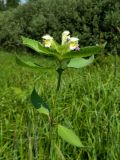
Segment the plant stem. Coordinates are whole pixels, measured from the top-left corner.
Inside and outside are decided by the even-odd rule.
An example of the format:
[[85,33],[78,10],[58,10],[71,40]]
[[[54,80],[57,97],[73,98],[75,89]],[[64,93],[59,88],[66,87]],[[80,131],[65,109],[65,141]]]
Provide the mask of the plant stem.
[[52,135],[52,118],[53,117],[49,116],[49,148],[48,146],[49,153],[48,151],[49,155],[49,160],[51,160],[51,149]]
[[59,91],[61,80],[62,72],[65,70],[61,68],[59,68],[56,70],[58,73],[58,78],[57,87],[57,91]]
[[53,150],[54,146],[54,128],[53,119],[53,115],[51,114],[49,118],[49,149],[48,147],[49,151],[48,154],[49,152],[49,156],[48,160],[53,160],[54,154],[54,148]]

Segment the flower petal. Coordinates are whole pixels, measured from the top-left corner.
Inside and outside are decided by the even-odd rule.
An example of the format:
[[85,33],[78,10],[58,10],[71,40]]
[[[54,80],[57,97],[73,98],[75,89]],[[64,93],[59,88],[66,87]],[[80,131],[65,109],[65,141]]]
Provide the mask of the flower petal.
[[53,37],[51,37],[51,36],[47,34],[48,35],[45,35],[41,38],[43,38],[43,42],[44,46],[50,48],[51,46],[51,42],[52,44]]
[[70,32],[66,30],[66,32],[65,30],[62,34],[62,45],[63,45],[69,41],[70,37]]

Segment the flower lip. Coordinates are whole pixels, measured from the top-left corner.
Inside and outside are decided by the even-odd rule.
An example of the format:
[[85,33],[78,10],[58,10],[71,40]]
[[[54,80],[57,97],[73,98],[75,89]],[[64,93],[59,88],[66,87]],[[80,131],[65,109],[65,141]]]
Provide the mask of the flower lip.
[[67,30],[65,30],[62,34],[66,36],[67,36],[71,33]]
[[47,34],[42,37],[43,39],[43,43],[45,47],[50,48],[52,43],[53,37],[51,37],[51,36]]
[[71,50],[79,50],[79,46],[78,41],[79,39],[75,37],[71,37],[69,41],[70,47],[69,45],[70,49]]
[[75,37],[71,37],[70,40],[70,41],[75,42],[79,40],[79,39]]
[[46,36],[45,34],[42,38],[46,40],[52,40],[54,38],[52,37],[51,36],[47,34]]

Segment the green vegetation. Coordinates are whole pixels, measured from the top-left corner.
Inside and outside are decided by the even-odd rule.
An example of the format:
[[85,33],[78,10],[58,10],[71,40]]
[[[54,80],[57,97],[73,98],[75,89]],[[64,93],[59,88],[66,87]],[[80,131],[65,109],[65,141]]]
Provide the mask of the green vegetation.
[[[120,70],[119,66],[120,62],[119,54],[120,56],[120,9],[119,0],[57,0],[29,0],[24,4],[20,4],[20,0],[1,0],[0,3],[0,160],[118,160],[120,156],[120,88],[119,82],[120,76]],[[106,43],[104,52],[106,55],[101,53],[103,47]],[[95,55],[97,51],[102,54]],[[71,38],[70,34],[76,36]],[[60,35],[64,31],[65,34]],[[61,41],[62,37],[62,44],[60,47]],[[87,66],[85,69],[81,68]]]
[[[27,46],[32,49],[38,53],[38,56],[44,55],[46,57],[52,57],[49,59],[51,62],[51,58],[52,58],[53,63],[52,67],[45,67],[45,68],[39,64],[33,62],[21,60],[20,58],[16,57],[16,62],[20,65],[34,69],[46,70],[55,70],[58,74],[58,81],[56,91],[57,93],[59,91],[61,82],[61,78],[66,69],[71,68],[81,68],[85,67],[93,62],[94,58],[94,54],[99,54],[103,52],[105,45],[90,46],[86,47],[80,49],[79,46],[78,41],[79,39],[75,37],[71,37],[70,32],[65,30],[62,34],[61,45],[54,40],[54,38],[49,35],[45,35],[41,38],[43,38],[43,44],[42,44],[38,41],[32,39],[26,38],[22,36],[23,44]],[[74,133],[74,131],[60,124],[61,123],[57,120],[59,119],[55,120],[57,118],[54,116],[55,110],[53,109],[51,110],[49,106],[37,92],[35,86],[32,92],[31,96],[31,100],[33,105],[39,112],[40,113],[47,115],[49,124],[48,129],[47,129],[49,133],[48,140],[49,151],[48,152],[50,155],[49,159],[53,159],[54,155],[52,149],[54,145],[53,141],[56,134],[62,138],[62,139],[71,144],[78,147],[82,148],[84,147],[78,136]],[[87,56],[92,56],[88,59],[82,58],[85,57],[89,57]],[[55,66],[53,65],[56,64]]]
[[103,43],[106,41],[108,42],[107,49],[111,50],[116,47],[119,54],[120,49],[119,45],[120,37],[119,39],[120,29],[120,9],[119,0],[79,0],[66,0],[68,1],[60,0],[32,0],[24,5],[20,5],[14,9],[10,9],[6,11],[0,12],[0,47],[3,48],[16,50],[23,48],[21,44],[21,35],[27,37],[41,41],[41,36],[48,33],[52,36],[59,42],[61,34],[64,30],[68,30],[80,39],[80,45],[83,46],[95,45],[96,44]]
[[0,11],[7,11],[5,10],[16,8],[18,5],[19,7],[19,5],[21,1],[22,0],[1,0],[0,3]]
[[[78,70],[72,69],[72,71],[67,69],[63,74],[60,91],[56,94],[56,84],[57,82],[56,73],[52,71],[47,72],[33,69],[23,68],[17,65],[15,61],[15,56],[16,55],[0,51],[0,111],[1,115],[0,124],[1,129],[0,136],[0,144],[1,160],[19,160],[45,160],[49,158],[48,145],[48,122],[45,123],[46,116],[39,114],[30,102],[30,95],[35,85],[37,90],[37,91],[49,105],[52,111],[54,108],[54,117],[63,125],[75,131],[75,132],[80,138],[84,146],[83,148],[74,147],[60,139],[58,139],[56,134],[54,137],[53,144],[51,149],[54,156],[51,160],[60,160],[64,159],[69,160],[78,160],[82,159],[91,160],[118,160],[120,156],[120,145],[119,141],[120,137],[120,106],[119,108],[120,100],[120,87],[119,82],[120,74],[120,70],[118,70],[117,80],[114,79],[114,57],[101,55],[97,57],[95,63],[88,67]],[[31,60],[35,62],[49,67],[51,62],[43,57],[39,58],[34,55],[18,54],[24,60]],[[119,57],[117,62],[120,62]]]

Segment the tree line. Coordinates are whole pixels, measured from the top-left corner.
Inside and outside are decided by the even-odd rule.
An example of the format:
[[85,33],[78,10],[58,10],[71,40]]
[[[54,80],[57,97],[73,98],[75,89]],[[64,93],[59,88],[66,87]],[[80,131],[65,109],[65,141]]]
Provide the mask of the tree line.
[[6,10],[10,8],[14,8],[18,6],[20,4],[21,0],[0,0],[0,9],[1,11]]
[[108,42],[106,48],[110,51],[116,47],[118,52],[120,51],[119,45],[120,37],[120,5],[119,0],[79,0],[66,0],[68,1],[60,0],[31,0],[25,4],[19,4],[20,0],[9,0],[9,4],[6,10],[1,9],[0,14],[0,47],[11,50],[12,49],[16,50],[20,49],[24,49],[21,40],[21,35],[38,40],[41,40],[41,36],[47,33],[54,37],[60,43],[61,33],[65,30],[69,30],[74,36],[78,36],[80,40],[80,45],[83,46],[90,45],[94,45],[100,43]]

